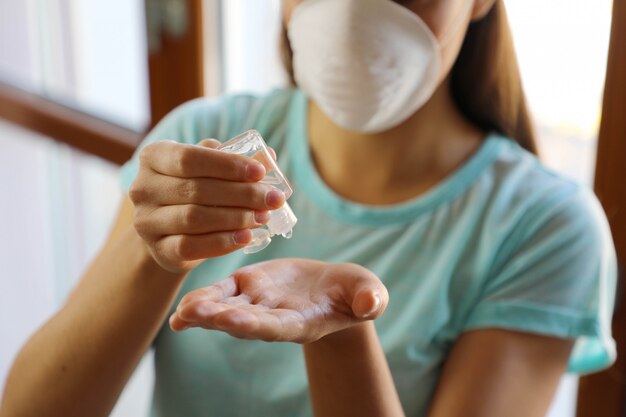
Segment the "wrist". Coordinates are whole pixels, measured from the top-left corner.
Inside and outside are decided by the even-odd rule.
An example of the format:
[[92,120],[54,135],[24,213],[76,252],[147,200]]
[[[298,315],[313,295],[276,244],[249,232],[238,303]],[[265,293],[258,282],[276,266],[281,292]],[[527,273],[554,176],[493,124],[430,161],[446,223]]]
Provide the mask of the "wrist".
[[155,277],[155,279],[169,279],[175,281],[180,281],[186,276],[186,272],[182,271],[171,271],[161,266],[154,258],[147,244],[138,234],[131,224],[123,233],[121,239],[125,247],[134,254],[133,258],[137,261],[136,267],[142,272],[139,276],[146,276]]
[[335,350],[340,349],[344,349],[349,350],[366,342],[371,336],[377,334],[372,320],[357,323],[347,328],[329,334],[313,342],[306,344],[305,346],[316,348],[326,348]]

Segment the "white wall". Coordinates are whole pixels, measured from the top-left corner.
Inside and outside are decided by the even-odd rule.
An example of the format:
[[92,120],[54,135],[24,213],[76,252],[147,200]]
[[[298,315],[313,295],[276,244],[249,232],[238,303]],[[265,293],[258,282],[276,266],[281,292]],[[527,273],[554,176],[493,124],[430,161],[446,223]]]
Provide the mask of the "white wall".
[[275,86],[286,85],[287,79],[280,61],[279,43],[282,21],[280,15],[280,0],[222,0],[222,24],[223,82],[222,91],[227,93],[240,92],[262,93]]

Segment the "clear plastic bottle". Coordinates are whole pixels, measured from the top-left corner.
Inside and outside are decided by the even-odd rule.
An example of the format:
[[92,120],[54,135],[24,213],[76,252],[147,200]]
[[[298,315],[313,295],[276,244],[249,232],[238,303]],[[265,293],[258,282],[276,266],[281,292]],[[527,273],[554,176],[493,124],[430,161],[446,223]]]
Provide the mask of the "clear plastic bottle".
[[[266,170],[266,176],[259,182],[271,185],[284,193],[286,200],[292,195],[293,190],[270,153],[264,140],[256,130],[250,130],[229,140],[221,145],[218,149],[225,152],[248,156],[262,163]],[[260,228],[252,229],[253,239],[244,249],[244,253],[249,254],[259,252],[270,244],[273,236],[280,235],[288,239],[292,234],[292,230],[297,222],[297,218],[287,203],[280,208],[270,212],[270,219],[266,225]]]

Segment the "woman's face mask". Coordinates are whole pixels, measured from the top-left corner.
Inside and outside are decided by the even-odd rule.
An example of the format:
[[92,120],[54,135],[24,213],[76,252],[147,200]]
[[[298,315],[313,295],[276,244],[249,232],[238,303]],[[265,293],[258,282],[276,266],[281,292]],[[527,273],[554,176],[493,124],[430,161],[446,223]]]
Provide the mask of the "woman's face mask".
[[429,100],[438,85],[442,70],[441,54],[440,49],[460,30],[462,19],[466,19],[472,2],[465,0],[467,6],[457,19],[452,32],[445,34],[439,42],[429,28],[418,15],[390,0],[306,0],[294,9],[288,27],[288,33],[293,53],[293,63],[295,80],[304,93],[308,95],[333,122],[344,129],[366,133],[375,133],[393,128],[407,119]]

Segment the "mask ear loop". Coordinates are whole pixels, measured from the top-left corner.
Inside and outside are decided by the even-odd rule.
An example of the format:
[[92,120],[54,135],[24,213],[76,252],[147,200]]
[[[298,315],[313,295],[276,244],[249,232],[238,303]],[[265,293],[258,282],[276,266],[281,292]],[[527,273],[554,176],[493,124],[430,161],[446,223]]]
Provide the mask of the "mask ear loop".
[[438,40],[439,48],[442,49],[450,42],[453,36],[457,34],[460,28],[460,24],[464,21],[470,11],[473,4],[473,0],[465,0],[465,8],[456,16],[451,28],[441,40]]

